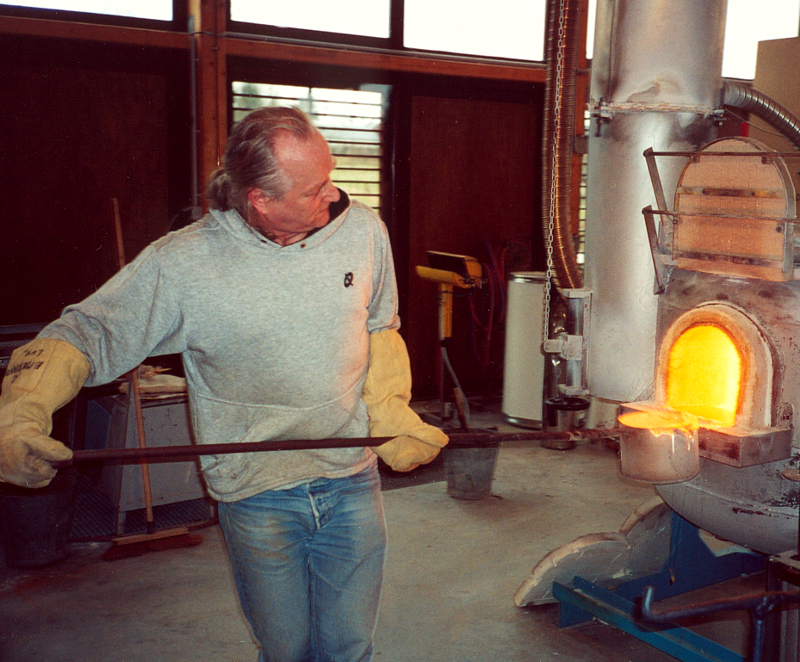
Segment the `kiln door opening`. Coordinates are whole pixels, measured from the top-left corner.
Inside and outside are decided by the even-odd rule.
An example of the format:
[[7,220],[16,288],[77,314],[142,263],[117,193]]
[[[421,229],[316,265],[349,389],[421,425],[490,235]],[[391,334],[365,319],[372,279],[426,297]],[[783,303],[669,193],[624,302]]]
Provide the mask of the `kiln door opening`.
[[670,349],[667,367],[666,403],[670,408],[693,414],[697,417],[724,427],[731,427],[735,424],[739,401],[742,361],[738,348],[731,336],[718,326],[710,325],[697,325],[689,328],[682,332]]

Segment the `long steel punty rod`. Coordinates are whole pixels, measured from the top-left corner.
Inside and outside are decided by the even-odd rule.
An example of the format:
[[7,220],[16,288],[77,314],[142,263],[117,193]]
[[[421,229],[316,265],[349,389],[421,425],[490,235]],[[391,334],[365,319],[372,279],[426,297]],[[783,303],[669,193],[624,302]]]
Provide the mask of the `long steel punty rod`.
[[[205,455],[216,455],[240,453],[377,446],[387,442],[394,437],[368,437],[364,438],[339,438],[315,440],[289,440],[212,444],[91,450],[74,450],[72,460],[60,465],[64,466],[81,462],[114,462],[118,463],[178,461]],[[469,432],[449,431],[451,446],[461,448],[493,446],[505,442],[516,441],[567,440],[593,440],[616,439],[620,432],[615,429],[605,429],[585,430],[580,429],[572,431],[530,431],[509,433],[493,432]]]

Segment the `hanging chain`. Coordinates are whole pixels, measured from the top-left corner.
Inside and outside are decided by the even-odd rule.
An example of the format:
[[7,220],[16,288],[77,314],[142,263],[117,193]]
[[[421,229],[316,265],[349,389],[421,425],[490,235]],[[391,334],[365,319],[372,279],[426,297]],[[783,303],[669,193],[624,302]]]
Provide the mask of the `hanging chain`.
[[553,126],[553,132],[550,191],[549,222],[547,240],[547,267],[545,285],[542,337],[545,341],[549,339],[549,321],[551,302],[551,282],[554,270],[553,249],[553,244],[555,221],[556,195],[557,146],[560,129],[561,101],[561,81],[563,61],[565,11],[564,11],[566,0],[561,0],[559,12],[558,37],[556,51],[555,75],[552,79],[554,83]]

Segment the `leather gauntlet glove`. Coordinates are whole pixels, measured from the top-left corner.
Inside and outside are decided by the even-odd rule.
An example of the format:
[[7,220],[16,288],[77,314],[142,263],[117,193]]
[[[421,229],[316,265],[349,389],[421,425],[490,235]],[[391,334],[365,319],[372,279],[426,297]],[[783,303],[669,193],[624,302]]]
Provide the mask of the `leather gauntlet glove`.
[[52,430],[52,414],[74,398],[88,377],[90,369],[89,361],[76,347],[64,341],[47,338],[39,338],[18,349],[12,354],[3,382],[0,397],[0,480],[26,487],[45,487],[57,473],[51,463],[70,460],[73,452],[63,444],[48,436]]
[[411,377],[410,364],[405,343],[397,330],[385,330],[370,335],[370,362],[363,393],[370,419],[370,436],[391,436],[396,437],[385,444],[372,448],[391,468],[397,471],[409,471],[421,465],[431,462],[448,442],[448,436],[438,428],[424,423],[409,405],[411,397]]

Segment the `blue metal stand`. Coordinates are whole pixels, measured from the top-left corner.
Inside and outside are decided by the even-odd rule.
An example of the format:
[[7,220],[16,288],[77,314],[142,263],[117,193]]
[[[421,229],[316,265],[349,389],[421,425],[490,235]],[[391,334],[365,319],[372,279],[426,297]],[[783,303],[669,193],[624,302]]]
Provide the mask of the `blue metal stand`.
[[659,573],[606,588],[597,586],[579,577],[574,577],[573,588],[555,582],[553,586],[553,595],[560,603],[560,626],[565,627],[583,622],[595,617],[626,632],[680,660],[687,662],[744,662],[743,656],[711,640],[672,623],[660,624],[644,623],[637,619],[640,607],[633,601],[643,594],[645,587],[652,586],[659,600],[688,592],[741,576],[758,573],[765,569],[767,557],[751,552],[738,552],[717,556],[712,554],[699,535],[699,530],[677,514],[673,513],[671,527],[671,548],[669,558]]

